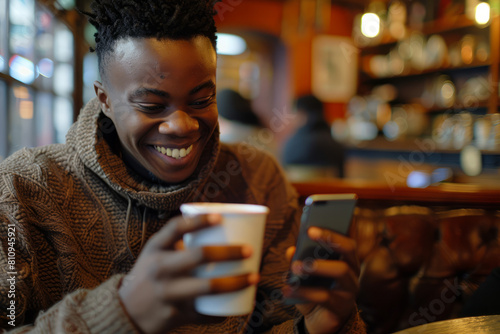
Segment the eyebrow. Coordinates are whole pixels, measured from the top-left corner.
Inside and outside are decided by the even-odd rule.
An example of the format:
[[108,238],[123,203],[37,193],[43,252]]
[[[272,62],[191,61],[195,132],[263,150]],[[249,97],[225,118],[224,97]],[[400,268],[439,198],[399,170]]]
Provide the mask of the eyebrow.
[[171,95],[166,92],[161,90],[151,88],[142,87],[138,89],[129,94],[129,100],[133,100],[133,99],[142,97],[146,96],[150,94],[155,95],[162,97],[167,98]]
[[[170,96],[170,94],[162,90],[151,88],[142,87],[129,94],[129,100],[146,96],[150,94],[165,98],[171,97]],[[197,86],[189,91],[189,95],[193,95],[205,88],[211,89],[216,87],[215,83],[211,80],[209,80]]]
[[189,93],[190,95],[194,95],[195,94],[201,90],[206,88],[211,89],[215,88],[216,86],[214,82],[211,79],[199,85],[192,89]]

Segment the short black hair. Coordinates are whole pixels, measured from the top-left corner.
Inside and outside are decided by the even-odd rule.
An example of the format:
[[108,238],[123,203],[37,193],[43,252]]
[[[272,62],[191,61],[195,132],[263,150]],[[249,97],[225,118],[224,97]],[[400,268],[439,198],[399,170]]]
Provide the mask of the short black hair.
[[116,41],[128,37],[186,40],[199,36],[208,37],[216,51],[216,30],[214,18],[215,12],[214,5],[217,0],[94,0],[91,5],[91,13],[81,12],[88,17],[89,21],[97,30],[95,34],[96,48],[100,73],[104,75],[103,70],[107,62],[107,57],[113,52]]

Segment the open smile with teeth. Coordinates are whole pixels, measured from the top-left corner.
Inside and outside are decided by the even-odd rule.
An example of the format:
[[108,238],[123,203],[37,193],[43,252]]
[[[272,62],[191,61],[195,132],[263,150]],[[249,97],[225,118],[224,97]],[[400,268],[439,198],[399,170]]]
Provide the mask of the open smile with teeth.
[[185,157],[190,154],[193,148],[193,145],[188,146],[190,147],[184,148],[167,148],[160,146],[154,146],[155,149],[159,152],[165,155],[176,159],[180,159]]

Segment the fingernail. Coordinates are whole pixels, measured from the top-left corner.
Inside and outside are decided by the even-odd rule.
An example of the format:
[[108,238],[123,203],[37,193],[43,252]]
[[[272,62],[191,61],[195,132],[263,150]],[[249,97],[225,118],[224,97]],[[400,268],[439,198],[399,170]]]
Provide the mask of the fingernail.
[[258,283],[260,280],[260,275],[257,273],[252,273],[248,275],[248,283],[252,285],[258,284]]
[[242,256],[246,257],[246,258],[251,256],[253,254],[253,250],[252,246],[248,245],[243,245],[241,249]]
[[312,227],[308,229],[308,234],[311,239],[318,239],[320,238],[322,233],[320,229],[316,227]]
[[207,222],[211,225],[216,225],[220,223],[222,218],[220,214],[209,214],[207,218]]

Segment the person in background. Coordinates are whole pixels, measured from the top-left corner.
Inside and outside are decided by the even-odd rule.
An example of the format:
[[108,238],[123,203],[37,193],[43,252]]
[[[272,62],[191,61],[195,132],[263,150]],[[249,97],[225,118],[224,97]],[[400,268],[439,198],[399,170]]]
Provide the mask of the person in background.
[[[14,332],[77,333],[244,333],[269,331],[273,333],[327,333],[344,332],[361,333],[365,330],[356,308],[359,269],[353,240],[326,230],[310,230],[310,238],[328,244],[343,255],[343,261],[316,261],[309,274],[329,277],[338,283],[332,290],[300,287],[293,289],[285,285],[285,276],[291,266],[284,253],[293,254],[300,216],[297,195],[285,178],[278,164],[270,155],[243,144],[229,145],[219,143],[216,96],[216,41],[213,2],[201,0],[95,0],[87,16],[96,29],[96,48],[102,81],[94,84],[96,97],[86,105],[67,134],[66,143],[17,151],[0,165],[0,327]],[[249,275],[212,278],[195,278],[192,271],[201,264],[244,259],[253,251],[244,245],[182,248],[183,234],[220,224],[221,216],[215,214],[186,219],[179,214],[180,204],[195,201],[250,203],[266,205],[271,209],[266,226],[260,277]],[[250,285],[258,285],[255,312],[244,316],[207,317],[194,312],[193,301],[198,296],[240,290]],[[299,299],[305,302],[295,306],[282,304],[284,298]],[[294,271],[302,272],[301,265],[294,264]],[[246,156],[251,150],[255,159]]]
[[274,138],[274,134],[271,130],[266,128],[254,111],[250,100],[245,98],[238,92],[232,89],[226,88],[217,92],[217,105],[219,116],[220,140],[225,143],[234,143],[241,142],[246,143],[267,151],[276,156],[276,147]]
[[300,179],[322,177],[344,177],[345,151],[343,145],[333,139],[330,127],[324,117],[323,103],[319,99],[312,95],[304,95],[297,98],[295,103],[299,121],[299,127],[285,143],[283,147],[281,160],[291,179]]
[[222,142],[232,143],[244,141],[249,137],[254,135],[255,131],[258,131],[262,126],[261,122],[252,109],[251,101],[245,98],[239,92],[228,88],[217,91],[217,105],[219,116],[220,138]]

